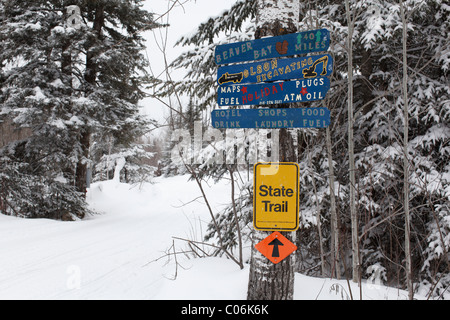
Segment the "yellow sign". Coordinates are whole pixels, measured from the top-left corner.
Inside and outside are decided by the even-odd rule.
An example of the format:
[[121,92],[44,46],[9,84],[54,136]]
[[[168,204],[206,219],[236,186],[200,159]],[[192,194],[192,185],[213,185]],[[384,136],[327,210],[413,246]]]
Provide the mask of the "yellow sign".
[[297,163],[284,162],[286,163],[257,163],[254,167],[254,199],[253,222],[254,228],[258,230],[275,231],[294,231],[298,229],[299,225],[299,167]]

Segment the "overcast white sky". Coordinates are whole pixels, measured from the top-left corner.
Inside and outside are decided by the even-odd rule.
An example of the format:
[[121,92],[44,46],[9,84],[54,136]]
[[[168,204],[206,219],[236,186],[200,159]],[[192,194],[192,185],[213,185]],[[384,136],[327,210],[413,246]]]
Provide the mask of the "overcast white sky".
[[[162,45],[167,31],[167,39],[166,56],[169,64],[173,60],[187,48],[179,47],[174,47],[175,42],[182,36],[193,32],[201,22],[205,21],[210,17],[215,17],[225,10],[229,9],[238,0],[181,0],[177,1],[171,0],[147,0],[145,4],[145,10],[155,13],[155,18],[160,18],[157,22],[169,23],[171,27],[155,30],[146,34],[147,42],[147,52],[151,65],[151,70],[156,77],[164,71],[164,55],[158,47]],[[145,106],[145,113],[161,122],[168,114],[168,108],[153,99],[145,99],[142,104]],[[170,12],[164,15],[175,2],[177,2]],[[164,78],[163,74],[160,78]]]

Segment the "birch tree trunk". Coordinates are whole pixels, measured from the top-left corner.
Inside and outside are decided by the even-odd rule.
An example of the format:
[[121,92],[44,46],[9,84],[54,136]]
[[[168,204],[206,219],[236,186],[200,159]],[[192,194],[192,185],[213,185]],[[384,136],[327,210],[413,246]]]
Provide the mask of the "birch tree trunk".
[[[98,70],[96,61],[96,57],[99,53],[92,49],[96,44],[96,40],[100,39],[105,22],[105,4],[99,3],[96,9],[93,27],[93,31],[95,31],[96,38],[89,39],[88,45],[90,49],[86,55],[86,68],[84,77],[86,82],[94,86],[97,78]],[[75,185],[78,192],[83,193],[86,197],[87,189],[87,171],[89,154],[91,133],[91,129],[86,125],[85,127],[80,129],[79,136],[79,142],[81,148],[75,174]]]
[[353,47],[352,43],[353,33],[353,26],[354,24],[351,18],[351,14],[349,4],[349,0],[345,1],[348,26],[348,48],[347,46],[348,54],[348,139],[349,157],[350,197],[349,202],[351,217],[352,243],[352,277],[353,281],[358,283],[360,281],[359,258],[359,248],[358,225],[358,219],[356,209],[355,184],[355,172],[354,149],[353,126],[354,122],[353,111]]
[[[318,234],[319,248],[321,263],[321,275],[324,276],[326,275],[325,261],[324,258],[323,239],[321,225],[320,207],[317,194],[317,189],[315,181],[314,172],[313,170],[311,173],[311,181],[312,183],[315,200],[316,206],[316,210],[317,230]],[[312,155],[312,151],[310,148],[308,158],[308,165],[311,169],[312,167],[312,159],[311,153]]]
[[[253,247],[258,243],[268,236],[272,232],[258,231],[253,231],[251,263],[247,297],[248,300],[292,300],[294,291],[294,255],[293,254],[286,258],[278,264],[273,264],[258,251]],[[258,0],[257,27],[255,34],[256,39],[268,36],[276,36],[296,32],[299,16],[299,0]],[[297,162],[293,139],[291,133],[286,129],[280,129],[279,140],[279,158],[281,162]],[[283,232],[282,234],[291,241],[295,243],[295,232]]]
[[329,174],[330,201],[331,222],[332,248],[332,265],[337,279],[340,279],[340,262],[339,256],[340,252],[339,243],[340,245],[339,236],[339,226],[336,206],[335,189],[335,181],[333,163],[331,144],[331,139],[330,130],[328,126],[326,129],[326,141],[328,158]]
[[403,58],[403,81],[402,85],[404,109],[403,108],[404,118],[404,132],[403,151],[404,187],[404,201],[405,223],[405,244],[406,276],[407,280],[408,296],[411,301],[413,298],[413,291],[411,258],[410,239],[410,223],[409,200],[409,173],[408,150],[409,119],[408,108],[408,98],[407,83],[408,79],[407,68],[407,24],[404,11],[403,0],[400,0],[400,9],[403,31],[403,38],[402,36],[403,48],[402,52]]

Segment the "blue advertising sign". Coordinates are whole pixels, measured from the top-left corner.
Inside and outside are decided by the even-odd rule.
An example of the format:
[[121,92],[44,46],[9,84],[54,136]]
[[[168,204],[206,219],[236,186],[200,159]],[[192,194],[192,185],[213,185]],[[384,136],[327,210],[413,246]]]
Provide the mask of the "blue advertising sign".
[[327,51],[330,44],[330,32],[326,29],[313,30],[260,39],[233,43],[217,46],[215,50],[215,62],[219,65],[239,62],[269,59],[304,54],[314,52]]
[[262,61],[244,64],[219,67],[217,77],[219,85],[270,82],[282,80],[297,79],[312,79],[321,76],[331,76],[333,69],[333,59],[331,55],[327,54],[297,58],[279,59],[275,59],[268,61]]
[[330,87],[330,79],[323,77],[318,78],[298,80],[294,81],[288,81],[268,83],[240,85],[234,85],[220,86],[218,89],[218,97],[217,101],[220,106],[256,105],[264,105],[290,103],[313,101],[324,99]]
[[235,129],[244,128],[267,129],[294,128],[324,128],[329,126],[330,122],[330,111],[326,108],[321,107],[319,108],[288,108],[242,109],[215,110],[211,112],[212,125],[215,128],[231,128]]

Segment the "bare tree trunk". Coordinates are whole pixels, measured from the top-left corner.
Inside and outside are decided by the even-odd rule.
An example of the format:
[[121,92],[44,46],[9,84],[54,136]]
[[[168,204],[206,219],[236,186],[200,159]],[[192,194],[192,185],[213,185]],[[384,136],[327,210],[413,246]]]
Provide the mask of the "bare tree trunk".
[[330,130],[327,126],[326,131],[326,141],[328,158],[329,174],[330,201],[331,220],[332,248],[332,265],[336,275],[336,279],[340,279],[340,275],[341,271],[340,269],[339,248],[340,241],[339,240],[339,228],[337,212],[336,206],[335,189],[335,182],[333,162],[331,146],[331,141]]
[[349,157],[350,197],[349,202],[351,217],[352,243],[352,278],[355,283],[360,281],[359,247],[358,226],[358,219],[356,209],[355,184],[355,172],[354,149],[353,126],[354,122],[353,107],[353,48],[352,43],[354,20],[352,22],[349,4],[349,0],[345,0],[348,26],[348,48],[347,46],[348,54],[348,139]]
[[231,182],[231,198],[233,210],[238,239],[239,257],[239,263],[242,270],[243,268],[243,248],[241,230],[240,228],[238,214],[236,209],[235,198],[235,185],[234,174],[234,170],[231,165],[227,165],[228,170],[230,174]]
[[[319,248],[321,263],[321,276],[325,276],[326,273],[324,256],[323,241],[322,230],[321,225],[320,206],[318,200],[317,193],[317,189],[315,181],[314,173],[312,170],[311,175],[311,179],[315,198],[316,206],[316,212],[317,228],[318,234]],[[312,167],[312,150],[309,150],[308,161],[308,165],[311,169]]]
[[[81,149],[81,153],[79,156],[75,176],[76,181],[75,184],[77,191],[81,192],[86,196],[87,180],[87,171],[90,143],[91,130],[87,124],[85,127],[80,129],[79,136],[79,141]],[[86,70],[84,75],[86,82],[93,86],[94,86],[97,78],[97,65],[95,61],[95,58],[97,54],[96,50],[88,50],[86,57]],[[97,39],[92,39],[91,46],[95,46],[95,41],[101,37],[102,30],[104,26],[105,20],[104,8],[105,4],[99,3],[96,9],[93,27]]]
[[80,132],[79,142],[81,146],[82,152],[79,156],[79,160],[77,164],[75,175],[75,180],[76,178],[75,184],[77,191],[82,193],[86,196],[87,188],[87,160],[89,156],[90,140],[90,131],[87,127]]
[[413,291],[412,274],[411,251],[410,246],[410,223],[409,200],[409,172],[408,149],[408,140],[409,128],[408,124],[409,120],[408,107],[408,98],[407,83],[408,79],[407,68],[407,24],[404,11],[403,0],[400,0],[400,9],[403,28],[403,35],[402,39],[403,43],[403,82],[402,86],[404,107],[403,109],[404,117],[404,129],[403,146],[404,152],[403,158],[404,180],[404,201],[405,223],[405,251],[406,267],[405,265],[406,272],[408,295],[409,299],[412,300],[414,293]]
[[[278,264],[273,264],[258,251],[253,246],[268,236],[270,232],[253,230],[252,249],[250,272],[247,297],[248,300],[292,300],[294,291],[294,255],[290,255]],[[259,38],[267,36],[276,36],[284,34],[296,32],[299,16],[299,2],[296,0],[258,0],[257,27],[255,38]],[[280,141],[279,158],[281,162],[297,162],[293,139],[289,130],[285,129],[280,129]],[[282,233],[289,241],[295,242],[295,232],[284,232]]]

